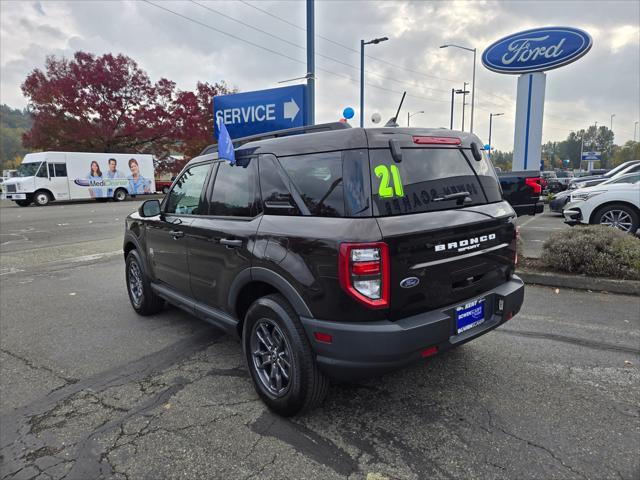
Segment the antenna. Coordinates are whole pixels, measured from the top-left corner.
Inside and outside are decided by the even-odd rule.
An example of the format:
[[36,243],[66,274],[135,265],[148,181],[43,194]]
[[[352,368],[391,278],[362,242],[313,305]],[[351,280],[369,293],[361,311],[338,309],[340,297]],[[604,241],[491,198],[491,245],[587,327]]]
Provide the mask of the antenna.
[[406,91],[404,91],[399,105],[395,116],[389,119],[385,125],[385,127],[400,127],[397,123],[397,119],[399,115],[402,105],[406,95]]

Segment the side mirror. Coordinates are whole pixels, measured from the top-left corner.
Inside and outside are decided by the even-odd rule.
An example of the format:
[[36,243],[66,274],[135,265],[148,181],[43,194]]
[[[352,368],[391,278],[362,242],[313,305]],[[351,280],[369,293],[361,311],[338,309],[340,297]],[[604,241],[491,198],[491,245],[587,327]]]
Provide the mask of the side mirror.
[[159,200],[154,199],[144,201],[140,206],[138,210],[139,215],[144,218],[157,216],[161,214],[161,209]]
[[473,142],[471,144],[471,148],[472,154],[475,160],[477,161],[481,161],[482,159],[482,154],[479,147],[478,147],[477,143]]

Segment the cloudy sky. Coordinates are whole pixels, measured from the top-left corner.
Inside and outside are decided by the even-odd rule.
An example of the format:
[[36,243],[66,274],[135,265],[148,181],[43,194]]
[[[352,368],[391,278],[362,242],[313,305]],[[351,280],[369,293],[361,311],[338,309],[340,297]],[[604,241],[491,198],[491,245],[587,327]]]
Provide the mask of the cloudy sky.
[[[634,124],[640,117],[640,2],[636,1],[424,1],[316,1],[316,105],[316,122],[337,120],[345,106],[359,106],[359,41],[387,35],[390,41],[367,47],[366,117],[377,111],[386,119],[394,113],[403,90],[408,91],[401,119],[406,124],[406,112],[425,111],[411,118],[412,126],[449,126],[451,87],[459,88],[472,77],[472,54],[458,49],[438,49],[445,42],[483,49],[498,38],[517,31],[540,26],[564,25],[582,28],[593,36],[594,48],[579,61],[547,73],[546,98],[543,141],[564,139],[569,132],[596,123],[609,125],[611,114],[617,144],[633,138]],[[0,102],[15,107],[27,106],[19,87],[30,70],[43,67],[47,55],[68,56],[79,50],[100,54],[109,52],[130,55],[155,81],[163,76],[176,82],[181,89],[193,89],[198,81],[223,81],[244,91],[274,87],[278,81],[303,76],[306,70],[305,1],[237,1],[14,1],[0,0]],[[494,121],[493,144],[497,149],[512,150],[517,76],[495,74],[481,66],[478,55],[475,132],[486,141],[490,112],[505,114]],[[457,101],[455,127],[460,128],[461,101]]]

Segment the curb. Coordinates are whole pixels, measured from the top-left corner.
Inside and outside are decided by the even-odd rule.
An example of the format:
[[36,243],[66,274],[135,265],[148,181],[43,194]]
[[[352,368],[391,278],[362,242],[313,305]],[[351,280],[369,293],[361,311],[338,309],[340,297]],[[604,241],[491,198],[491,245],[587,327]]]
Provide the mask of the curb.
[[628,280],[623,280],[563,274],[552,272],[528,271],[516,271],[516,273],[525,283],[556,287],[596,291],[604,291],[612,293],[635,295],[640,295],[640,281]]

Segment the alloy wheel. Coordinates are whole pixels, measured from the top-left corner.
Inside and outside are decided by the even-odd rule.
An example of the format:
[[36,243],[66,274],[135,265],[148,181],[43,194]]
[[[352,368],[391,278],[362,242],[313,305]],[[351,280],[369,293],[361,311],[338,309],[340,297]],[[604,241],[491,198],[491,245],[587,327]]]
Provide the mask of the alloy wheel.
[[250,339],[250,347],[254,367],[262,384],[272,396],[280,397],[287,393],[290,386],[293,370],[291,359],[291,349],[288,341],[276,323],[269,319],[262,318],[253,327]]
[[616,209],[606,211],[601,217],[600,220],[600,224],[617,228],[623,231],[628,232],[631,228],[633,222],[631,216],[626,212],[622,210]]
[[142,273],[140,268],[136,261],[132,261],[129,265],[128,280],[129,278],[129,291],[134,304],[138,306],[142,303],[143,291],[143,286]]

